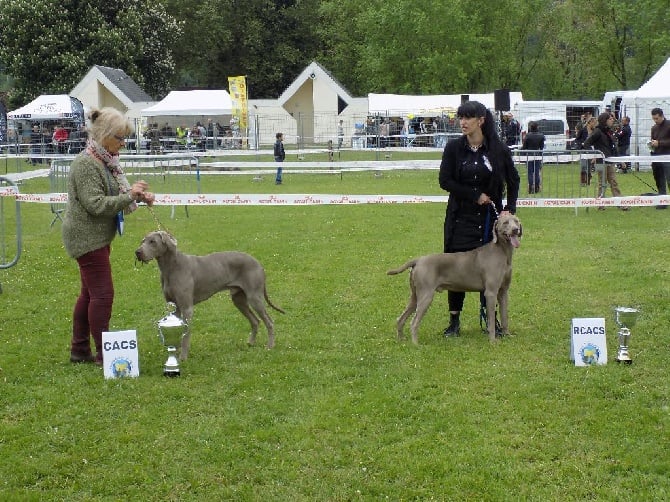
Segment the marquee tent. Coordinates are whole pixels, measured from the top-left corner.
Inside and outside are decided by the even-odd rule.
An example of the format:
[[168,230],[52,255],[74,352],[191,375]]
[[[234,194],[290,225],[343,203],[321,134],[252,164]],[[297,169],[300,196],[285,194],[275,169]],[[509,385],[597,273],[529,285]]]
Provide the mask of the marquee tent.
[[650,138],[650,132],[653,122],[651,115],[651,109],[658,107],[663,110],[666,117],[670,117],[670,81],[670,57],[651,78],[636,91],[628,92],[622,98],[623,112],[630,117],[633,136],[631,143],[631,154],[648,155],[649,151],[647,144]]
[[146,117],[169,116],[200,116],[209,117],[227,115],[232,115],[232,101],[229,94],[226,90],[194,90],[192,91],[172,91],[161,101],[156,104],[141,111],[142,116]]
[[[368,115],[406,116],[410,115],[419,116],[438,116],[443,113],[456,110],[461,103],[461,94],[447,95],[431,95],[421,96],[413,95],[379,94],[370,93],[368,97]],[[495,104],[494,92],[484,94],[470,94],[468,99],[479,101],[489,109],[493,109]],[[510,103],[515,103],[523,100],[521,92],[510,92]]]
[[72,120],[77,123],[83,123],[84,117],[84,112],[82,103],[76,98],[66,95],[41,95],[30,103],[16,110],[9,112],[7,116],[8,120],[39,121],[67,119]]

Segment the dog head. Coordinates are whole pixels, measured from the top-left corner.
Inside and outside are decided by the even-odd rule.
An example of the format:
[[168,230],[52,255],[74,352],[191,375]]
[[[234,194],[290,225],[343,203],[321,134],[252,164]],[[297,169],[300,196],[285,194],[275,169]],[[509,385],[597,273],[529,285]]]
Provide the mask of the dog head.
[[499,239],[510,243],[514,249],[520,247],[520,239],[522,236],[522,227],[518,218],[514,215],[510,213],[504,213],[496,221],[494,228],[493,242],[496,243]]
[[144,263],[145,263],[169,253],[174,253],[176,250],[177,242],[175,238],[167,232],[163,231],[154,231],[146,235],[142,241],[141,245],[136,249],[135,254],[136,258]]

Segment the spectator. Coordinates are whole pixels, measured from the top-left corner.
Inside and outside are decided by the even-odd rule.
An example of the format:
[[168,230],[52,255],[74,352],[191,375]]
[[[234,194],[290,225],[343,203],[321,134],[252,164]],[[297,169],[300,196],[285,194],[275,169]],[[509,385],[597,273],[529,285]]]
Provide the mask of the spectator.
[[178,147],[185,148],[187,143],[187,138],[189,134],[189,129],[184,125],[180,125],[182,126],[177,126],[176,131],[176,140]]
[[[592,148],[601,152],[605,158],[616,156],[616,148],[611,127],[615,119],[612,113],[604,112],[599,115],[597,121],[599,123],[584,143],[584,149]],[[599,184],[599,192],[598,197],[604,197],[607,183],[609,183],[613,196],[618,197],[622,195],[617,183],[614,164],[599,159],[600,168],[597,168]],[[620,206],[621,210],[625,211],[629,210],[629,206]],[[598,210],[605,210],[604,206],[599,206]],[[606,182],[602,179],[604,171]]]
[[519,142],[520,133],[521,129],[520,125],[513,116],[512,112],[506,112],[503,116],[503,120],[501,128],[505,144],[510,147],[517,145]]
[[274,145],[274,160],[278,163],[275,182],[277,186],[278,185],[282,184],[282,164],[285,158],[285,152],[283,142],[283,133],[279,132],[276,135],[276,141]]
[[152,155],[156,155],[161,153],[160,134],[157,123],[151,123],[148,130],[147,130],[144,135],[149,141],[150,153]]
[[[471,250],[482,246],[491,240],[495,218],[504,211],[515,212],[520,180],[509,149],[498,137],[494,118],[484,105],[476,101],[467,101],[459,106],[457,113],[463,135],[447,142],[443,154],[439,174],[439,186],[449,194],[444,225],[444,253],[450,253]],[[448,298],[450,313],[450,324],[444,331],[444,336],[458,336],[460,332],[460,313],[464,305],[465,293],[456,291],[448,291]],[[486,323],[486,302],[482,292],[480,296],[480,325]],[[507,205],[503,207],[503,194],[506,190]]]
[[338,144],[338,150],[342,148],[344,136],[344,132],[343,121],[344,120],[340,119],[339,124],[337,128]]
[[531,121],[529,124],[529,132],[525,137],[522,146],[522,150],[529,150],[528,155],[535,158],[527,161],[528,185],[528,194],[540,193],[541,187],[542,151],[545,145],[545,135],[540,133],[537,122]]
[[[617,130],[615,135],[617,140],[617,148],[619,156],[630,156],[630,143],[632,132],[630,125],[630,119],[628,116],[624,116],[621,121],[621,127]],[[624,162],[619,166],[622,173],[627,173],[631,165]]]
[[57,153],[62,154],[67,153],[67,142],[69,137],[69,133],[65,127],[61,125],[57,125],[54,130],[52,138],[53,143]]
[[[578,144],[578,149],[580,150],[584,149],[583,144],[591,133],[593,132],[597,124],[597,118],[590,116],[588,116],[583,128],[580,131],[576,141]],[[586,158],[582,155],[580,155],[580,163],[581,171],[580,175],[581,179],[581,185],[586,186],[590,185],[592,176],[591,171],[591,163],[590,159]]]
[[87,135],[86,129],[84,124],[81,124],[70,136],[70,153],[78,154],[84,149],[86,145]]
[[30,138],[31,148],[30,146],[31,154],[36,155],[31,157],[30,161],[33,166],[37,164],[42,164],[42,158],[36,157],[42,154],[42,149],[43,137],[38,124],[33,124]]
[[[651,138],[650,145],[652,155],[665,155],[670,154],[670,123],[665,118],[662,109],[658,108],[654,108],[651,112],[654,123],[651,130]],[[659,195],[667,195],[667,187],[670,186],[670,162],[652,162],[652,171],[658,190]],[[659,205],[656,209],[666,209],[667,205]]]
[[[64,246],[68,255],[77,260],[81,281],[81,289],[74,308],[70,361],[74,363],[91,362],[102,365],[102,332],[108,331],[112,310],[114,291],[110,259],[110,245],[120,227],[124,212],[132,212],[140,201],[153,205],[154,197],[145,181],[138,181],[130,185],[120,167],[118,154],[132,128],[120,112],[112,108],[104,108],[90,112],[91,130],[86,150],[78,155],[71,164],[67,182],[68,198],[62,230]],[[94,341],[96,354],[94,358],[91,348],[90,338]]]

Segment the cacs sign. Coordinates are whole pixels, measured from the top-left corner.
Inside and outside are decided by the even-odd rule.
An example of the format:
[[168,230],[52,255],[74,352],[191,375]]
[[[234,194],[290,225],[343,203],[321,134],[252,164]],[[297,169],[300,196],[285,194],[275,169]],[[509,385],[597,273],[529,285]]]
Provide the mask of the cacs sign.
[[104,375],[107,379],[111,378],[134,377],[139,376],[139,363],[137,337],[135,330],[125,330],[127,331],[107,332],[102,332],[103,348],[103,359]]
[[605,318],[573,318],[571,325],[571,336],[570,359],[574,361],[576,366],[588,366],[598,364],[607,364],[606,334],[605,323]]

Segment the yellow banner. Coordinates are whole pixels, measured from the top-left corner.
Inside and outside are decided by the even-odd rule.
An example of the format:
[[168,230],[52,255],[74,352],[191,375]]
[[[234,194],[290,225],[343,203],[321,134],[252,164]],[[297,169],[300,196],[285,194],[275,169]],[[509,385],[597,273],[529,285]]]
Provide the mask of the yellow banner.
[[229,91],[232,102],[232,115],[237,119],[240,129],[247,130],[248,122],[247,118],[248,112],[246,77],[244,76],[238,76],[236,77],[228,77],[229,85]]

